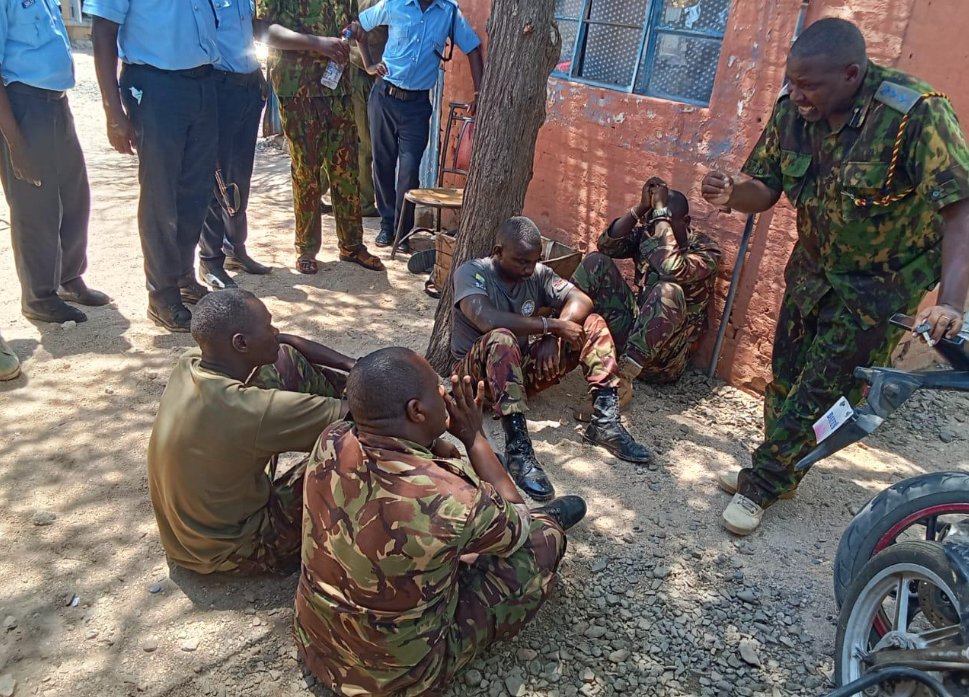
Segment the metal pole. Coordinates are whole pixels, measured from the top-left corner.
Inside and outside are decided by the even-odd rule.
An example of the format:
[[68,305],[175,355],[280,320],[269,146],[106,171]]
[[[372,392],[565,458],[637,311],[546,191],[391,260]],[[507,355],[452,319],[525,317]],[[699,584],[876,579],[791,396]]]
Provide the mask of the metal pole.
[[746,261],[747,251],[754,227],[755,217],[751,213],[747,218],[738,251],[737,260],[734,267],[727,297],[725,303],[710,364],[707,373],[707,378],[712,378],[715,374],[726,331],[730,318],[738,284],[742,274],[743,267]]

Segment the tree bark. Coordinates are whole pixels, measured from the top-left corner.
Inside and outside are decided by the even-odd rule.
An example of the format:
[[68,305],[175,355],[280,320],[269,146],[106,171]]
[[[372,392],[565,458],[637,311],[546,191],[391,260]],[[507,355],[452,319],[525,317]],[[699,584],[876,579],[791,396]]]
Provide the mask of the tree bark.
[[[534,153],[538,132],[545,119],[545,105],[548,78],[560,55],[561,38],[554,20],[554,0],[494,0],[488,26],[489,44],[486,68],[479,101],[474,144],[451,273],[467,260],[488,255],[493,248],[498,227],[510,217],[521,214],[528,186],[533,174]],[[450,347],[453,288],[449,277],[441,295],[427,352],[427,359],[440,374],[447,375],[453,363]]]

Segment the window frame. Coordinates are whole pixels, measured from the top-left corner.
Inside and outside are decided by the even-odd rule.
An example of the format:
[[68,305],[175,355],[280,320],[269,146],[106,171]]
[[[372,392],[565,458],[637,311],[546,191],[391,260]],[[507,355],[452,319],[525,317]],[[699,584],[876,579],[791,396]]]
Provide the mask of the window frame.
[[[580,15],[576,18],[553,15],[557,25],[561,22],[578,22],[579,26],[572,47],[570,69],[566,73],[553,68],[551,75],[557,78],[619,92],[708,108],[711,101],[704,101],[648,90],[648,83],[655,65],[657,44],[663,35],[684,36],[690,38],[720,40],[721,50],[726,33],[726,25],[722,31],[665,28],[660,22],[665,0],[647,0],[642,27],[631,24],[590,19],[593,0],[581,0],[582,6]],[[584,62],[588,29],[590,25],[613,27],[624,29],[640,29],[640,37],[630,84],[624,86],[583,77],[575,74]],[[643,81],[644,91],[638,93],[635,89],[642,75],[646,76]],[[736,0],[729,0],[730,8],[728,12],[733,10]],[[714,86],[718,75],[714,75]]]

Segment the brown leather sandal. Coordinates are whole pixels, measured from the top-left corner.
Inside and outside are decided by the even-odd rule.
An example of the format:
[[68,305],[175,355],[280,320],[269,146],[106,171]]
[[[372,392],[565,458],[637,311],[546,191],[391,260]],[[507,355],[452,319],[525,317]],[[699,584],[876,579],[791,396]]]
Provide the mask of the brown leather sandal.
[[296,261],[296,268],[301,274],[313,275],[318,273],[318,264],[316,259],[305,257],[298,257]]
[[381,260],[376,256],[370,253],[365,246],[363,246],[351,251],[341,251],[339,259],[343,261],[355,263],[369,270],[378,271],[383,271],[385,268]]

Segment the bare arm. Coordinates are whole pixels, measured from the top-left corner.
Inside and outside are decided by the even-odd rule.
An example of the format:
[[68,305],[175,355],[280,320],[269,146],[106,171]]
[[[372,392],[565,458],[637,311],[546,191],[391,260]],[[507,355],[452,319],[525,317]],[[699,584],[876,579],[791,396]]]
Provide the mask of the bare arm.
[[38,187],[42,186],[39,172],[31,159],[27,143],[13,113],[7,94],[6,88],[0,82],[0,132],[7,143],[14,175],[16,178]]
[[471,71],[474,88],[474,94],[469,107],[469,114],[474,115],[477,109],[477,104],[481,83],[483,77],[484,67],[483,53],[480,46],[467,55],[467,57]]
[[[499,328],[506,329],[520,337],[545,334],[545,324],[540,317],[527,317],[514,313],[500,311],[486,295],[476,294],[462,299],[458,306],[463,315],[483,334]],[[571,292],[559,318],[546,318],[549,333],[573,343],[581,333],[581,326],[572,321],[565,313],[572,296]],[[591,300],[589,310],[582,318],[583,320],[591,310]]]
[[922,311],[915,320],[915,327],[927,321],[930,326],[931,337],[938,342],[943,336],[952,337],[962,330],[967,297],[969,293],[969,200],[963,200],[945,207],[941,211],[943,217],[942,270],[938,304]]
[[356,360],[316,342],[297,336],[286,334],[278,334],[278,341],[291,346],[301,353],[313,364],[348,372],[354,365]]
[[561,320],[573,322],[581,326],[592,312],[594,307],[593,302],[585,293],[577,288],[573,288],[569,293],[559,313],[559,317]]
[[134,154],[137,142],[135,132],[121,101],[118,79],[118,24],[99,17],[93,17],[92,35],[96,73],[106,117],[109,143],[121,154]]
[[347,44],[339,38],[333,37],[324,37],[296,32],[281,25],[261,20],[254,20],[254,31],[261,41],[278,50],[313,52],[345,64],[349,58],[349,49]]

